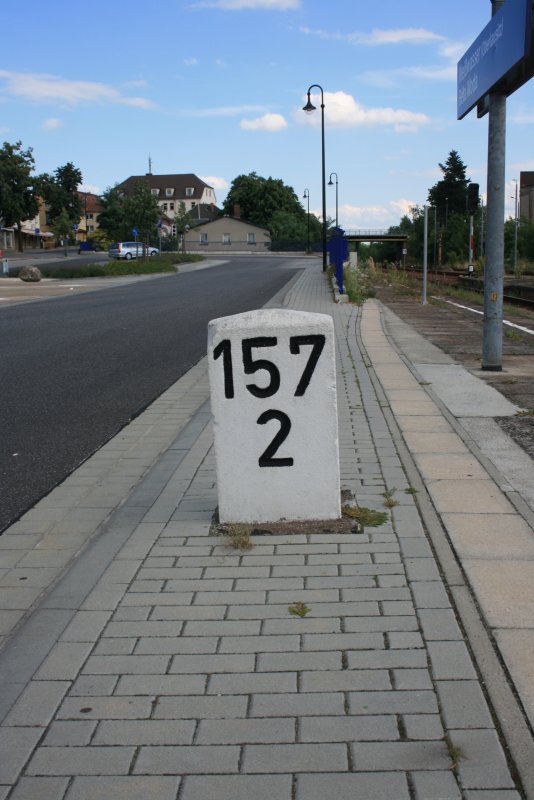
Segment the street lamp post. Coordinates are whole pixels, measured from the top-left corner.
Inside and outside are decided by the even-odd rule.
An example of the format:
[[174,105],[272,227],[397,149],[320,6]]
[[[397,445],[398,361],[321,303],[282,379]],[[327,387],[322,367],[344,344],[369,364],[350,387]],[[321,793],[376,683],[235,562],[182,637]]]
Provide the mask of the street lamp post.
[[518,272],[517,271],[518,239],[518,183],[517,179],[513,179],[515,182],[515,205],[514,228],[514,273]]
[[309,208],[310,200],[309,189],[305,188],[303,196],[303,199],[307,199],[307,253],[311,252],[310,251],[310,223]]
[[323,271],[326,271],[327,267],[326,229],[326,195],[325,172],[325,139],[324,116],[324,93],[322,87],[317,84],[312,84],[307,91],[307,102],[303,109],[306,113],[311,113],[317,109],[311,102],[310,95],[312,88],[318,88],[321,93],[321,122],[322,144],[322,215],[323,219],[322,224],[322,245]]
[[336,172],[332,172],[329,177],[329,180],[328,185],[330,186],[334,185],[333,180],[332,182],[332,177],[334,174],[336,178],[335,183],[336,191],[335,189],[336,201],[336,212],[335,216],[336,222],[336,228],[339,227],[338,224],[338,176]]

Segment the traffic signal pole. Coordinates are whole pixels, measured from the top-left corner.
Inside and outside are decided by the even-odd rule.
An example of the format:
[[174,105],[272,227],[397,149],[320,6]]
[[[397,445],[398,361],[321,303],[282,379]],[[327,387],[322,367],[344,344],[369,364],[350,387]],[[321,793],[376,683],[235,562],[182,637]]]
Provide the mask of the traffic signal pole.
[[[489,93],[488,152],[487,189],[487,220],[484,283],[484,309],[483,328],[482,369],[490,371],[502,371],[502,339],[504,264],[504,220],[505,198],[505,151],[506,129],[506,94],[494,91]],[[492,16],[496,13],[503,4],[505,0],[492,0]]]

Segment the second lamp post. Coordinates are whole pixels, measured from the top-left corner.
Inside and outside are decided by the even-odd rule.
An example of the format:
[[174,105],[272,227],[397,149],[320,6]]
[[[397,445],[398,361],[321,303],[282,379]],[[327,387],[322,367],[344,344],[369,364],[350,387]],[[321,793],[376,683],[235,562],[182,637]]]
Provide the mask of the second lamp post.
[[336,205],[335,220],[336,228],[338,228],[338,176],[336,172],[332,172],[329,177],[328,185],[330,186],[334,185],[332,180],[332,176],[335,175],[336,180],[335,181],[335,187]]

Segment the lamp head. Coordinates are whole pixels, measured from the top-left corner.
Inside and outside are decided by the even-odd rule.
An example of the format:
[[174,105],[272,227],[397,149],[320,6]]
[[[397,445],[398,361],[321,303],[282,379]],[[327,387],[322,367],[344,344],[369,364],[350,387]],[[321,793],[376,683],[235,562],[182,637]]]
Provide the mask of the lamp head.
[[332,180],[331,175],[328,183],[329,186],[335,185],[334,184]]
[[306,104],[303,108],[302,110],[307,113],[310,113],[317,109],[316,108],[311,102],[310,96],[310,92],[308,92],[307,95],[308,99]]

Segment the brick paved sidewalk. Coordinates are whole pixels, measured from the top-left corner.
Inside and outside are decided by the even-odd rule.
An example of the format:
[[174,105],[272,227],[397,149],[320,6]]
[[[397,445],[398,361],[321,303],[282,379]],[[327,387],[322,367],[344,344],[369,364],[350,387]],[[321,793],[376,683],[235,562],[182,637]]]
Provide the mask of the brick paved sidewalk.
[[[480,682],[429,543],[404,469],[356,338],[359,309],[332,305],[323,274],[310,268],[295,282],[284,303],[289,307],[333,314],[336,323],[342,485],[353,490],[360,505],[384,511],[384,491],[397,501],[386,524],[355,535],[256,536],[251,551],[234,551],[208,532],[216,498],[211,432],[199,387],[195,415],[163,456],[107,521],[104,535],[95,537],[73,567],[49,593],[0,655],[0,678],[22,689],[0,728],[0,800],[212,800],[321,800],[333,794],[337,800],[517,800],[521,797],[511,773]],[[292,615],[288,608],[299,601],[311,609],[302,619]],[[96,576],[93,587],[82,587],[84,570]],[[49,618],[56,622],[55,633],[42,630]],[[203,361],[195,368],[197,377],[207,370]]]

